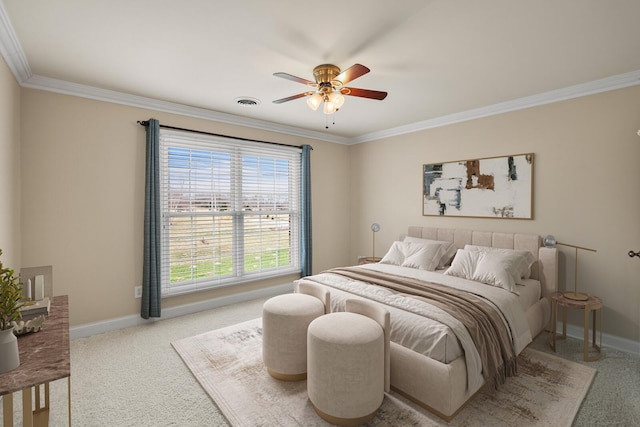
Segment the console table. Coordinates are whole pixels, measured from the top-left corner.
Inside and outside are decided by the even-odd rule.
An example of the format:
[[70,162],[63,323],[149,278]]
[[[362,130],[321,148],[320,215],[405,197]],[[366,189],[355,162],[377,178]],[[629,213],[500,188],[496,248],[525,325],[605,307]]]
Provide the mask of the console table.
[[[59,379],[68,378],[69,427],[71,424],[70,347],[69,343],[68,296],[55,296],[51,301],[50,312],[42,326],[41,331],[19,337],[18,342],[20,358],[20,366],[11,371],[0,375],[0,394],[3,398],[3,426],[8,427],[13,427],[13,392],[22,391],[23,411],[23,426],[48,426],[49,418],[49,383]],[[41,386],[44,386],[44,405],[41,399]]]

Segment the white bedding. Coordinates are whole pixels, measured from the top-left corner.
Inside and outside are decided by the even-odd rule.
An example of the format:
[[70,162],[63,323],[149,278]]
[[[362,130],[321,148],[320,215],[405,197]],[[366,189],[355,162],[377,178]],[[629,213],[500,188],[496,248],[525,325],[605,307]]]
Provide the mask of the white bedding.
[[[331,288],[331,301],[332,311],[344,311],[344,301],[349,298],[363,298],[372,299],[387,305],[390,312],[392,325],[391,340],[407,348],[444,363],[448,363],[464,355],[467,367],[469,386],[473,386],[482,382],[480,358],[466,329],[460,322],[436,307],[412,297],[377,286],[348,279],[344,277],[324,272],[301,280],[312,280]],[[503,289],[456,277],[423,270],[386,264],[366,264],[359,267],[413,278],[441,284],[470,292],[485,298],[494,304],[502,315],[511,333],[516,353],[520,353],[531,341],[531,335],[525,313],[526,309],[540,298],[540,285],[538,281],[529,279],[522,285],[518,285],[520,296]]]
[[518,300],[521,306],[525,311],[539,301],[541,297],[541,285],[539,281],[534,279],[525,279],[521,281],[523,282],[517,284],[517,288],[520,293]]
[[[529,308],[535,304],[541,298],[541,294],[542,290],[540,281],[535,279],[521,279],[517,284],[517,289],[519,293],[517,296],[521,306],[525,312]],[[445,269],[437,270],[433,273],[444,273]]]

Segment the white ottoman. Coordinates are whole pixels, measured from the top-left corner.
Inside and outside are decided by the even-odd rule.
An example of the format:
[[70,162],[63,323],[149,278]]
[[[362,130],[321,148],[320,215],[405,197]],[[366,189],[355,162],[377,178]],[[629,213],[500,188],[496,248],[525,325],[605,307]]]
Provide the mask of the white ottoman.
[[305,379],[307,375],[307,327],[316,318],[325,314],[325,306],[322,300],[307,294],[295,293],[282,295],[271,298],[264,303],[262,320],[263,328],[263,360],[269,374],[276,379],[288,381],[296,381]]
[[[389,313],[381,307],[376,307],[377,314],[381,314],[382,324],[378,321],[378,317],[371,318],[366,315],[349,312],[333,313],[317,318],[309,325],[307,339],[308,366],[307,371],[307,386],[308,396],[318,415],[330,423],[343,426],[353,426],[365,423],[374,417],[384,398],[384,392],[388,390],[389,344],[388,337]],[[359,300],[355,311],[366,313],[371,306]]]

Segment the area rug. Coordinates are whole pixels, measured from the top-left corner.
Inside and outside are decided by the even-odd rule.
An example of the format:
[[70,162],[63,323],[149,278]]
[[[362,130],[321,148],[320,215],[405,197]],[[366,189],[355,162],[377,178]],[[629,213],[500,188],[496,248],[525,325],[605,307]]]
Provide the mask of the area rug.
[[[173,342],[173,346],[195,377],[233,426],[329,426],[313,410],[306,393],[306,381],[284,382],[276,380],[268,375],[262,361],[262,339],[261,318]],[[383,403],[376,416],[367,426],[516,426],[570,426],[590,386],[596,371],[592,368],[532,349],[525,349],[518,358],[518,376],[511,378],[495,395],[481,391],[449,424],[395,392],[385,394]]]

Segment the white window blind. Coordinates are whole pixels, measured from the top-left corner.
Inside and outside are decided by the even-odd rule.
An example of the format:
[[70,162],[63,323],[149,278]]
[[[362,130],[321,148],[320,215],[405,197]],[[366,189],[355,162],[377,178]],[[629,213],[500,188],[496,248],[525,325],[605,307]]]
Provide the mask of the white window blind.
[[161,129],[160,138],[162,238],[162,296],[222,286],[232,285],[258,279],[299,272],[300,198],[300,150],[296,148],[243,141],[194,133]]

